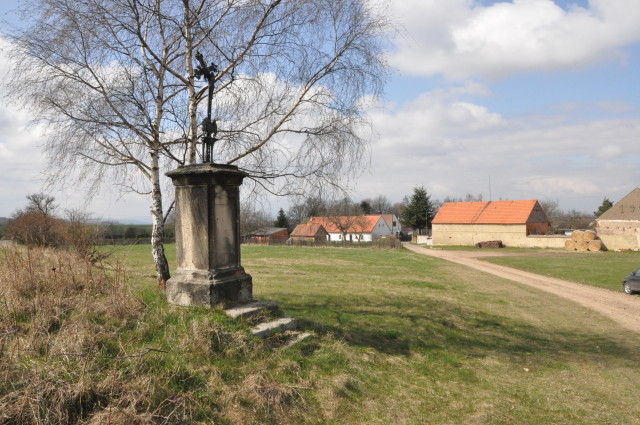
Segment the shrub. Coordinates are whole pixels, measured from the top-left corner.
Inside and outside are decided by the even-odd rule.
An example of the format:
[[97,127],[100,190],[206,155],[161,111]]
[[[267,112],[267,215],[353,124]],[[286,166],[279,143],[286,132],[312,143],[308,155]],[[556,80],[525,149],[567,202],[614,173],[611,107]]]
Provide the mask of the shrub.
[[379,239],[374,242],[374,247],[380,249],[403,249],[402,244],[400,240],[396,237],[392,235],[387,235],[387,236]]
[[55,247],[64,245],[64,224],[62,220],[36,211],[25,211],[19,210],[7,223],[5,230],[7,236],[13,239],[17,242],[30,246],[35,246],[46,247],[51,246]]
[[55,209],[54,198],[43,194],[33,194],[26,197],[29,201],[28,205],[14,213],[12,219],[7,222],[5,231],[7,236],[17,242],[32,247],[68,247],[84,257],[95,257],[94,247],[99,241],[101,233],[97,225],[93,223],[89,214],[79,210],[66,210],[66,219],[62,219],[54,214]]
[[67,212],[67,219],[64,223],[63,240],[64,245],[70,248],[83,257],[96,259],[96,251],[95,247],[101,238],[102,232],[98,225],[93,223],[89,214],[79,210],[71,210]]

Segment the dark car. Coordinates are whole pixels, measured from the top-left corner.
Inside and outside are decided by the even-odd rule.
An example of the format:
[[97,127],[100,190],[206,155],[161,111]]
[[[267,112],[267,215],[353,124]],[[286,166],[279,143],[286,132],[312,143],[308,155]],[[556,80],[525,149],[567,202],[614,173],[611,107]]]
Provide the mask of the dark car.
[[622,283],[623,288],[624,292],[628,294],[632,294],[636,292],[640,292],[640,267],[625,277]]

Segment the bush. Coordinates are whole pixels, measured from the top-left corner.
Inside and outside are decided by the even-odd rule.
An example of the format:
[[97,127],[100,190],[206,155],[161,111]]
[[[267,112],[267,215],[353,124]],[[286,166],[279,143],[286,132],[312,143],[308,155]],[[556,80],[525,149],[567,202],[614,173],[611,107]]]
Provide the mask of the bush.
[[94,258],[96,254],[95,246],[99,243],[102,233],[98,225],[92,223],[90,215],[84,212],[77,210],[67,211],[67,219],[64,223],[63,244],[73,250],[80,255],[87,258]]
[[402,244],[400,240],[396,237],[392,235],[387,236],[379,239],[374,242],[374,247],[380,249],[403,249]]
[[52,247],[56,247],[64,245],[64,224],[62,220],[36,211],[25,211],[19,210],[7,224],[5,228],[6,236],[13,239],[17,242],[29,246]]
[[90,215],[79,210],[67,210],[65,220],[54,215],[55,206],[53,198],[43,194],[34,194],[28,196],[29,203],[25,209],[17,211],[7,223],[5,230],[7,236],[17,242],[32,247],[67,247],[84,257],[92,257],[96,254],[94,247],[99,241],[101,233],[97,225],[92,223]]

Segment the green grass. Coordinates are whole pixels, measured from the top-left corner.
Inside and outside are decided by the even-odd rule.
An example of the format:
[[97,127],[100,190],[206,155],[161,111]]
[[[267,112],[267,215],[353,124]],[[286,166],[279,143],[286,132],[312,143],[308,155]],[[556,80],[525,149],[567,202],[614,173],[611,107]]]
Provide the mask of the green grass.
[[251,247],[243,251],[245,268],[254,276],[256,297],[278,301],[285,312],[303,320],[306,328],[314,331],[326,341],[335,341],[342,356],[332,355],[323,365],[318,357],[310,358],[310,366],[323,368],[330,374],[342,369],[351,382],[332,414],[337,423],[570,423],[574,424],[639,423],[639,410],[631,394],[640,389],[640,376],[630,354],[639,348],[637,337],[594,313],[556,297],[438,260],[400,251],[361,251],[330,248]]
[[519,250],[517,256],[495,257],[481,258],[486,261],[523,270],[617,291],[622,291],[621,284],[624,277],[632,271],[640,267],[640,252],[573,252],[550,250]]
[[[273,352],[263,349],[261,341],[248,336],[248,324],[227,319],[219,309],[170,307],[155,286],[149,246],[118,247],[111,263],[119,256],[130,270],[127,282],[141,302],[138,321],[123,316],[94,313],[95,340],[101,353],[143,353],[146,348],[161,350],[142,356],[116,360],[105,358],[93,370],[84,360],[37,357],[20,358],[19,367],[32,367],[46,379],[57,379],[62,387],[74,381],[96,382],[95,406],[133,406],[140,415],[154,411],[156,423],[298,424],[640,424],[640,408],[637,402],[640,380],[635,353],[640,351],[640,337],[598,314],[561,298],[450,263],[400,250],[242,246],[242,263],[254,281],[254,298],[277,301],[282,311],[301,320],[304,329],[315,334],[315,338],[285,351]],[[129,386],[141,400],[131,405],[118,391]],[[173,246],[168,246],[168,257],[173,264]],[[59,362],[64,367],[56,369],[47,362]],[[109,391],[98,391],[104,383]]]

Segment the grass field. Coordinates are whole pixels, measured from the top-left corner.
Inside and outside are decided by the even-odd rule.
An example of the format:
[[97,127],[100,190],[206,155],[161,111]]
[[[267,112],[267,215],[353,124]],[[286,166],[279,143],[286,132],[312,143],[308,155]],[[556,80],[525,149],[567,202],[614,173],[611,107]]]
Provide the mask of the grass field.
[[[127,281],[144,305],[140,318],[118,326],[110,350],[123,345],[130,354],[152,347],[163,351],[149,356],[99,362],[93,379],[114,380],[152,394],[130,405],[118,391],[107,404],[137,412],[136,418],[149,418],[149,422],[121,421],[127,423],[320,424],[640,424],[637,396],[640,392],[640,376],[636,356],[640,349],[640,337],[598,314],[557,297],[443,261],[400,250],[243,246],[243,265],[254,278],[254,298],[277,301],[284,313],[300,319],[304,328],[316,337],[287,351],[264,351],[261,341],[248,337],[248,325],[227,320],[217,309],[187,309],[168,306],[155,286],[148,245],[116,248],[112,261],[118,256],[131,271]],[[23,369],[34,363],[40,374],[67,382],[92,371],[91,367],[74,374],[72,358],[63,371],[59,376],[45,366],[55,358],[32,357],[19,359]],[[7,396],[0,394],[0,407],[6,407]],[[86,423],[99,415],[88,410]],[[175,258],[169,245],[168,258]]]
[[617,291],[622,291],[621,284],[624,277],[632,271],[640,267],[640,252],[573,252],[550,250],[530,250],[523,249],[511,251],[518,254],[513,256],[482,258],[486,261],[523,270]]

